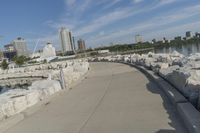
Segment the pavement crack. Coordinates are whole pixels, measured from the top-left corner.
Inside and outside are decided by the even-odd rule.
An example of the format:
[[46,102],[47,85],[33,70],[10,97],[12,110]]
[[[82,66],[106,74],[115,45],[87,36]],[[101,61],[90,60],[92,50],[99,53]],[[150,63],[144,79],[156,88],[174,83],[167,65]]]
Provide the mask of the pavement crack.
[[111,76],[112,74],[111,78],[108,83],[106,87],[106,89],[102,97],[101,97],[99,101],[92,112],[89,116],[87,120],[86,118],[86,120],[81,127],[78,132],[79,133],[81,133],[82,130],[87,124],[92,117],[94,115],[98,108],[101,104],[108,91],[113,79],[114,73],[113,75],[113,70],[112,72]]

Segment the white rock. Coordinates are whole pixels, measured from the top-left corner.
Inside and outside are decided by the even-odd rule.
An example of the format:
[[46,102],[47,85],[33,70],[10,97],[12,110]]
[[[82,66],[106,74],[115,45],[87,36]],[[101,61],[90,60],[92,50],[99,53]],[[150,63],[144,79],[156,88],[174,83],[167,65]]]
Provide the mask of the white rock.
[[42,80],[40,81],[36,81],[31,84],[33,85],[28,88],[31,90],[38,90],[40,94],[40,99],[43,99],[54,94],[57,90],[61,90],[62,89],[60,83],[58,81],[52,80]]

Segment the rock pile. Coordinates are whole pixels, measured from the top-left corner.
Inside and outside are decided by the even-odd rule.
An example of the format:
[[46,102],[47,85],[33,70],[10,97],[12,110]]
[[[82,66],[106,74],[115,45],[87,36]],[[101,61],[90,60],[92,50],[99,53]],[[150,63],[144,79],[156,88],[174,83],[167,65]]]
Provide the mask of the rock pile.
[[30,68],[20,68],[13,72],[12,73],[8,70],[5,74],[1,73],[2,76],[7,77],[18,74],[26,75],[27,74],[33,74],[35,75],[45,71],[46,74],[51,75],[48,79],[41,80],[37,81],[34,81],[31,86],[30,86],[26,89],[12,89],[0,92],[0,120],[2,120],[8,117],[10,117],[25,110],[26,109],[34,105],[40,101],[62,90],[63,89],[61,83],[60,79],[60,75],[59,73],[61,68],[62,68],[67,88],[69,88],[72,84],[74,82],[82,76],[87,72],[89,67],[89,63],[85,60],[76,60],[74,61],[60,62],[49,64],[34,66]]
[[[68,75],[73,76],[78,74],[85,73],[86,68],[89,66],[88,62],[83,60],[72,60],[70,61],[66,61],[49,63],[45,64],[35,65],[17,68],[5,70],[1,70],[0,68],[0,82],[1,86],[11,86],[11,87],[16,85],[30,84],[31,81],[35,81],[35,77],[37,81],[37,78],[47,78],[49,74],[51,74],[53,79],[59,80],[59,75],[60,69],[63,69],[65,73],[66,70],[66,77],[68,77]],[[18,80],[19,79],[21,80]]]
[[199,110],[200,110],[200,53],[193,54],[188,57],[185,56],[175,51],[173,53],[165,54],[159,54],[151,53],[139,55],[140,54],[124,55],[110,56],[106,57],[92,58],[88,59],[91,61],[104,61],[123,62],[132,63],[138,65],[144,66],[145,68],[153,71],[172,84]]

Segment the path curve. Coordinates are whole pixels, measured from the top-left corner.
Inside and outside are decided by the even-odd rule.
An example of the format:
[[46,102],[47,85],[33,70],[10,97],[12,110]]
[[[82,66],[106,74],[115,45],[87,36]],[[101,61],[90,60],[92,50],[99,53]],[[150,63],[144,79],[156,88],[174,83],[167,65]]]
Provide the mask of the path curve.
[[29,116],[14,127],[8,130],[7,133],[186,133],[185,129],[175,110],[166,97],[156,85],[156,84],[152,82],[144,75],[136,69],[127,65],[114,63],[91,63],[91,68],[86,78],[79,84],[73,88],[69,92],[65,92],[53,99],[52,99],[50,103],[31,116]]

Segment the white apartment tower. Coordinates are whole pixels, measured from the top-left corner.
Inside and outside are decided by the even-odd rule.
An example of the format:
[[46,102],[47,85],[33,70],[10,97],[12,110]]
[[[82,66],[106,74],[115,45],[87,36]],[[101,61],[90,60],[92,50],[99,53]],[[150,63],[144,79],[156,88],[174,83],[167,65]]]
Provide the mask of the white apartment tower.
[[138,34],[138,35],[135,36],[135,42],[138,43],[142,43],[143,41],[143,40],[142,36]]
[[63,53],[73,51],[72,38],[71,32],[67,29],[64,27],[63,26],[60,30],[60,38],[62,51]]

